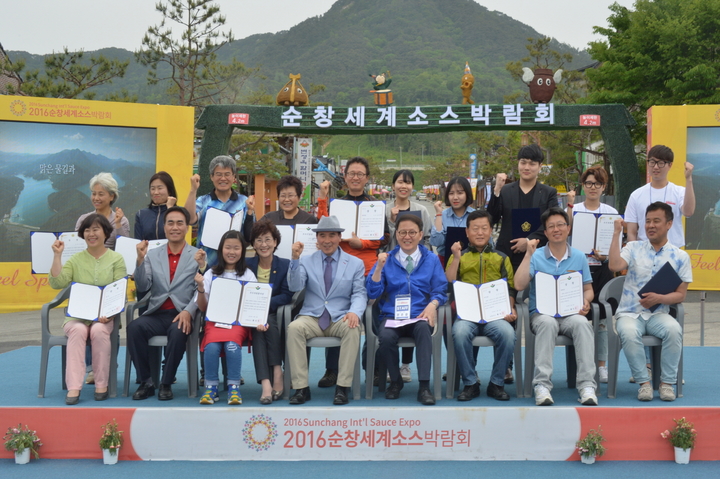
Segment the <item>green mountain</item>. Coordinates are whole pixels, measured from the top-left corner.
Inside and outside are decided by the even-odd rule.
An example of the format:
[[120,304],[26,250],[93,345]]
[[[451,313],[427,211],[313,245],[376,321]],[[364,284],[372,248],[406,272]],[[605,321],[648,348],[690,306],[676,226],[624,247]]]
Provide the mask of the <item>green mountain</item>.
[[[339,0],[323,15],[305,20],[289,30],[273,34],[255,35],[233,42],[219,51],[220,60],[229,61],[233,56],[250,67],[259,66],[266,79],[252,83],[251,88],[263,87],[273,95],[285,84],[289,73],[302,73],[302,84],[307,88],[312,84],[323,84],[327,89],[313,97],[313,101],[330,103],[337,106],[370,105],[372,101],[370,75],[390,70],[396,105],[460,103],[461,98],[459,86],[465,63],[469,63],[476,80],[472,98],[477,102],[501,103],[504,96],[524,88],[521,84],[512,81],[505,69],[505,63],[525,57],[527,39],[542,36],[537,31],[499,12],[491,11],[472,0]],[[145,81],[145,68],[135,63],[133,58],[126,77],[97,89],[99,98],[105,93],[123,88],[139,96],[141,102],[163,103],[167,100],[161,86],[149,87]],[[552,49],[573,54],[574,62],[565,69],[579,68],[592,61],[587,53],[578,51],[567,45],[554,42]],[[9,51],[10,59],[25,58],[29,69],[42,67],[42,56]],[[132,58],[131,52],[119,49],[105,49],[97,52],[113,58]]]

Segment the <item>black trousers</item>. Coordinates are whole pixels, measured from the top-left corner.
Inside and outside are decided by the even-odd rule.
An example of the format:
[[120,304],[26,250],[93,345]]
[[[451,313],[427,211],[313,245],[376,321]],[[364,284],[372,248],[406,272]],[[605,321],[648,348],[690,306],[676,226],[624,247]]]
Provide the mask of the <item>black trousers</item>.
[[264,331],[254,330],[252,334],[252,349],[257,381],[259,384],[264,378],[272,381],[273,375],[273,366],[282,365],[284,352],[282,346],[280,336],[280,330],[277,321],[276,313],[268,315],[268,330]]
[[411,337],[415,340],[418,375],[418,381],[430,380],[431,361],[432,349],[432,329],[427,321],[420,321],[398,328],[385,328],[386,321],[383,321],[379,329],[378,337],[379,341],[378,360],[384,362],[390,375],[391,381],[398,382],[402,380],[400,375],[399,366],[400,355],[397,346],[398,342],[401,337]]
[[156,311],[151,314],[144,314],[129,324],[127,331],[127,346],[141,380],[148,383],[152,381],[148,340],[154,336],[167,336],[168,341],[165,351],[166,364],[160,382],[164,385],[172,385],[177,369],[184,355],[188,336],[178,328],[178,323],[171,322],[179,313],[174,309],[170,310]]

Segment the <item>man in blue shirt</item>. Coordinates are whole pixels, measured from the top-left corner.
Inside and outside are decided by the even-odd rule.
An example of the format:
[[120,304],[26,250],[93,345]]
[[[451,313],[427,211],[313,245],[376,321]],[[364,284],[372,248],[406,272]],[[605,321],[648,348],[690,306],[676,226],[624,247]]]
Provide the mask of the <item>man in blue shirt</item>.
[[[648,240],[629,242],[620,252],[619,239],[625,224],[624,220],[616,220],[613,241],[609,254],[609,267],[611,271],[628,270],[621,299],[616,314],[616,328],[622,343],[622,347],[636,382],[640,385],[638,396],[639,401],[650,401],[653,397],[653,390],[646,366],[646,359],[641,337],[647,333],[662,339],[661,383],[659,387],[660,398],[665,401],[675,401],[674,385],[677,381],[677,374],[682,347],[683,331],[676,319],[669,314],[669,305],[684,302],[689,284],[692,280],[692,270],[688,254],[669,242],[668,233],[672,228],[674,216],[671,206],[661,201],[650,203],[645,212],[645,229]],[[652,292],[644,293],[642,299],[637,293],[668,261],[683,281],[673,293],[663,295]],[[659,305],[653,312],[649,309],[655,305]]]
[[[537,249],[538,240],[528,240],[525,256],[515,275],[515,286],[518,291],[523,290],[530,284],[529,308],[531,329],[535,335],[535,368],[533,382],[536,405],[552,405],[554,401],[550,392],[552,388],[553,356],[557,335],[561,334],[572,338],[576,350],[577,368],[577,387],[582,405],[597,405],[595,374],[594,347],[594,338],[592,326],[585,316],[590,312],[590,303],[594,297],[590,270],[584,253],[569,246],[567,239],[570,231],[568,216],[562,209],[555,207],[547,210],[541,215],[541,222],[548,240],[547,246]],[[554,275],[562,275],[572,272],[582,273],[583,291],[583,306],[577,313],[560,317],[556,317],[538,312],[536,305],[536,276],[538,272]]]

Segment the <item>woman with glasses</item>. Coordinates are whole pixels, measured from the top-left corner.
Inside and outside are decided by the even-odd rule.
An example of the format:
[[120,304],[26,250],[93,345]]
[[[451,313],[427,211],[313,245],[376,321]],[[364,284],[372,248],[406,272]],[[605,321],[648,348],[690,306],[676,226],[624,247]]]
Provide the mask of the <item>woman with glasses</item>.
[[281,178],[278,182],[277,187],[279,210],[270,212],[263,217],[269,220],[275,225],[317,224],[317,218],[299,208],[299,203],[303,195],[303,191],[302,182],[296,176],[286,175]]
[[[582,213],[607,214],[619,214],[616,209],[600,201],[608,181],[608,174],[600,165],[587,169],[579,179],[586,197],[584,202],[573,204],[575,196],[574,191],[568,194],[567,212],[572,226],[573,212]],[[593,302],[597,303],[600,292],[606,283],[614,277],[608,267],[607,256],[601,255],[594,250],[587,258],[593,281],[592,285],[594,293],[594,298]],[[606,318],[601,317],[598,335],[598,346],[597,350],[599,379],[601,383],[608,383],[608,371],[606,365],[608,350],[606,322]],[[601,316],[604,314],[604,309],[600,308]]]

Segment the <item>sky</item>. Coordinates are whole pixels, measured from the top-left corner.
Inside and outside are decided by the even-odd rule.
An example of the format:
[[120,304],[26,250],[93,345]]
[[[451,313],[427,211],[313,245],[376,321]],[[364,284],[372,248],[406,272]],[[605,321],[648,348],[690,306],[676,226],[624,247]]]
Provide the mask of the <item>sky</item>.
[[[142,38],[149,27],[160,23],[161,15],[155,11],[156,0],[0,0],[0,42],[5,50],[24,51],[34,54],[47,54],[64,49],[92,51],[108,47],[116,47],[134,51],[140,49]],[[606,26],[610,12],[608,6],[616,2],[624,6],[632,7],[634,0],[474,0],[490,10],[499,11],[532,27],[540,33],[582,50],[587,47],[588,42],[602,38],[592,34],[593,26]],[[244,38],[253,34],[284,31],[310,17],[323,15],[336,0],[216,0],[236,38]]]

